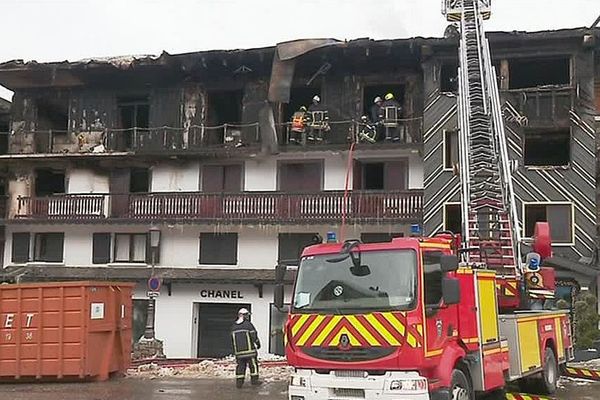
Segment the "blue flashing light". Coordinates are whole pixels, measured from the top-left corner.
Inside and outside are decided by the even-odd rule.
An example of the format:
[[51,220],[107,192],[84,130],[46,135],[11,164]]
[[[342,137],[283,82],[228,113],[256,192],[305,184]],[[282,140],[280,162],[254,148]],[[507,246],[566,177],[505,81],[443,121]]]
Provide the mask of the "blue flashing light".
[[412,235],[420,235],[421,233],[421,226],[418,224],[411,224],[411,231],[410,231]]
[[337,243],[337,240],[336,233],[331,231],[329,232],[327,232],[327,243]]

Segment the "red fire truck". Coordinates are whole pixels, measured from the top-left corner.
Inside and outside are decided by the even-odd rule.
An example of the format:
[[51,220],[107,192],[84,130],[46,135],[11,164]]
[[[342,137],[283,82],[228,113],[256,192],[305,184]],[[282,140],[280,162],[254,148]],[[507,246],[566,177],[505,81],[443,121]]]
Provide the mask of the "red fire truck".
[[[331,399],[388,399],[423,400],[434,399],[470,400],[480,393],[500,393],[510,381],[518,381],[528,393],[551,393],[555,391],[560,368],[572,358],[572,339],[568,315],[553,308],[554,273],[551,269],[541,268],[541,261],[552,252],[548,223],[538,223],[532,250],[522,255],[523,243],[511,178],[514,164],[509,161],[496,76],[481,23],[490,16],[490,0],[446,0],[444,11],[448,20],[460,22],[459,75],[459,171],[461,184],[462,230],[460,235],[441,233],[431,238],[399,238],[387,243],[363,244],[356,240],[315,245],[304,249],[298,269],[291,308],[285,329],[287,363],[296,368],[289,387],[290,400]],[[280,283],[275,290],[275,304],[282,307],[284,287]],[[283,279],[286,267],[278,266],[277,277]]]

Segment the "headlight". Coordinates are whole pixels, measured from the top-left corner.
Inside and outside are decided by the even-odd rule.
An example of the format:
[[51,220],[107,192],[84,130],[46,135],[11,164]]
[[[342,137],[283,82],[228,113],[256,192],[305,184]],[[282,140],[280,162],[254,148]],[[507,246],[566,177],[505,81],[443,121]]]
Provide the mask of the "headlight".
[[305,378],[300,376],[292,375],[290,384],[293,386],[306,387],[307,385],[306,380]]
[[410,392],[419,391],[427,391],[427,380],[424,378],[416,378],[412,379],[392,380],[390,383],[389,390],[410,391]]

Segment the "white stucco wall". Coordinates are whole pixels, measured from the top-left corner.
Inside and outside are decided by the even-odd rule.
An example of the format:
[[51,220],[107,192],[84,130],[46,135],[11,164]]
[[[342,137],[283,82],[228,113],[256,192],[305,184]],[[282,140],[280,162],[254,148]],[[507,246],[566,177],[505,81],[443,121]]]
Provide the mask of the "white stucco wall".
[[151,192],[175,192],[182,191],[187,192],[198,191],[199,187],[199,174],[200,168],[199,163],[193,162],[182,164],[162,163],[152,168]]

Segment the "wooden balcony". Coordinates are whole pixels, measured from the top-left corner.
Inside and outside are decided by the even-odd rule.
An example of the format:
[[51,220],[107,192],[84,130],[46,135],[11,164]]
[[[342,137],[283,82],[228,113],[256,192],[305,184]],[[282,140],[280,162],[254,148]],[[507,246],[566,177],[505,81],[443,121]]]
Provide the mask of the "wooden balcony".
[[164,221],[207,223],[317,224],[322,223],[339,223],[346,211],[346,221],[353,223],[401,223],[420,222],[422,217],[423,195],[421,190],[388,192],[366,191],[349,192],[347,197],[340,191],[327,191],[316,193],[304,193],[296,194],[273,192],[213,193],[167,193],[75,195],[60,195],[40,198],[24,197],[17,198],[17,209],[12,218],[19,221],[94,222],[113,220],[119,220],[135,222]]

